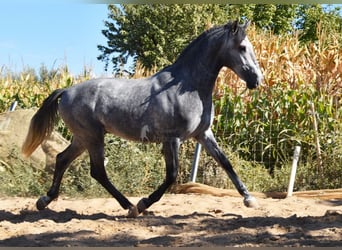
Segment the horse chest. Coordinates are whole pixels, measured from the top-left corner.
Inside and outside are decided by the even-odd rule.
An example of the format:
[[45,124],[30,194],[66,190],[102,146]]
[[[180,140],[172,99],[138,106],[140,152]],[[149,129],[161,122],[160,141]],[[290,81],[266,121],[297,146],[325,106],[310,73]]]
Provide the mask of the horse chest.
[[211,101],[209,105],[205,105],[194,93],[193,95],[183,96],[182,98],[178,98],[177,102],[173,102],[175,105],[166,106],[166,108],[159,110],[155,110],[152,114],[153,119],[149,120],[145,125],[141,127],[140,137],[145,139],[148,138],[161,138],[161,140],[166,137],[177,137],[184,140],[193,136],[194,133],[207,130],[211,123]]

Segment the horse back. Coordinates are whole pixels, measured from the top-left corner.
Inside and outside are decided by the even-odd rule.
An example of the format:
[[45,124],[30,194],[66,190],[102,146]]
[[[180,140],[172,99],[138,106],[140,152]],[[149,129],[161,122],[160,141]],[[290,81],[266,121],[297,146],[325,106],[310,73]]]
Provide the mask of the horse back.
[[203,104],[199,97],[198,93],[194,91],[187,91],[181,86],[182,82],[169,78],[167,73],[163,76],[159,76],[136,80],[118,79],[96,79],[75,85],[65,91],[60,102],[59,111],[63,119],[67,125],[74,134],[87,134],[88,137],[93,135],[95,130],[101,133],[108,132],[130,140],[141,141],[159,142],[164,140],[168,137],[177,137],[185,139],[191,135],[200,125],[205,129],[210,126],[208,121],[201,121],[204,119],[208,120],[203,114]]

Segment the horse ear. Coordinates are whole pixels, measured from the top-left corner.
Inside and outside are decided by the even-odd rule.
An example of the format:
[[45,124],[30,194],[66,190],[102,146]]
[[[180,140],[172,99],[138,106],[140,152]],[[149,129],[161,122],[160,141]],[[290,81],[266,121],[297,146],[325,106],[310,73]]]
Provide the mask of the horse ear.
[[233,34],[236,34],[238,30],[239,26],[239,20],[235,20],[232,24],[231,28],[233,28],[231,30]]
[[250,19],[249,21],[248,19],[243,26],[243,29],[246,30],[247,28],[251,23]]

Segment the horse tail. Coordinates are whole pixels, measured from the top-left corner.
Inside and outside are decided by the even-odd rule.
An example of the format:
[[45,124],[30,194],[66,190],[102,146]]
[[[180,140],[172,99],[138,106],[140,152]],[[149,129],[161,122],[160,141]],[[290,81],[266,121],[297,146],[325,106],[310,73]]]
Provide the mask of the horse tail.
[[22,147],[22,153],[27,157],[31,155],[35,150],[44,140],[47,137],[51,134],[57,117],[58,103],[58,99],[64,91],[64,89],[57,89],[48,96],[44,101],[42,105],[36,113],[32,118],[30,124],[28,133]]

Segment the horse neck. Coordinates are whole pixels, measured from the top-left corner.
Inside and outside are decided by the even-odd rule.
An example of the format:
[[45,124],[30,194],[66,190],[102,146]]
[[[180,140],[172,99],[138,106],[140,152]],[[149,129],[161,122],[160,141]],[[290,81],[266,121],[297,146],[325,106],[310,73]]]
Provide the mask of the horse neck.
[[207,53],[197,53],[192,56],[189,56],[187,59],[177,63],[175,65],[178,69],[182,71],[182,75],[184,75],[187,80],[187,84],[191,85],[191,88],[199,91],[202,96],[207,95],[211,98],[215,83],[219,72],[222,67],[218,59],[220,57]]

